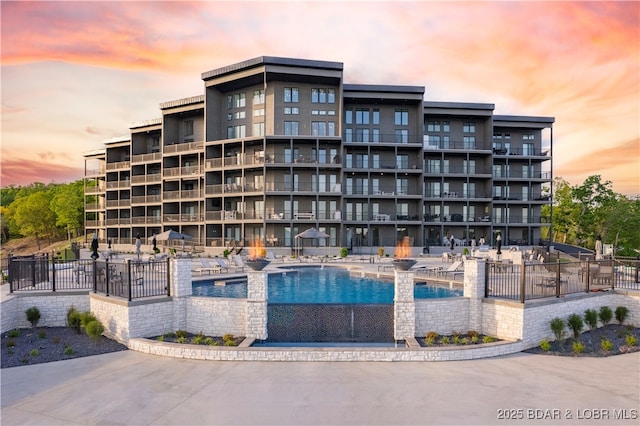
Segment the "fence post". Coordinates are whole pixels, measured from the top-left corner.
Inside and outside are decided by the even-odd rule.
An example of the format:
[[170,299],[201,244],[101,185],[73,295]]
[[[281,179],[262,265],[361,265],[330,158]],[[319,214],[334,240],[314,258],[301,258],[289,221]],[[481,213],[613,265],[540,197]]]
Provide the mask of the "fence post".
[[169,258],[168,258],[164,261],[166,261],[167,277],[167,296],[170,297],[171,295],[171,282],[170,265],[171,263]]
[[128,283],[128,287],[127,285],[128,291],[128,301],[132,301],[132,283],[131,264],[132,264],[131,259],[127,259],[127,267]]
[[590,260],[591,259],[587,258],[586,265],[586,270],[585,274],[586,280],[585,289],[586,293],[589,293],[590,287],[589,289],[590,275]]
[[525,303],[525,298],[526,278],[526,265],[523,258],[522,268],[522,272],[520,276],[520,303]]
[[615,289],[615,285],[614,281],[616,277],[615,270],[615,260],[613,259],[610,260],[611,268],[611,288],[612,290]]
[[556,297],[558,298],[560,297],[561,287],[561,269],[560,258],[558,258],[557,261],[556,280]]
[[12,258],[13,258],[12,254],[9,254],[8,259],[8,277],[9,283],[10,293],[14,293],[13,284],[13,275]]
[[484,270],[485,280],[484,297],[487,298],[489,297],[489,266],[488,259],[485,259],[485,272]]
[[52,251],[51,261],[51,265],[52,287],[52,291],[55,292],[56,290],[56,265],[55,263],[56,259]]
[[[109,292],[110,274],[110,270],[108,257],[106,258],[105,259],[105,295],[109,297]],[[95,261],[94,259],[94,263],[95,265]]]

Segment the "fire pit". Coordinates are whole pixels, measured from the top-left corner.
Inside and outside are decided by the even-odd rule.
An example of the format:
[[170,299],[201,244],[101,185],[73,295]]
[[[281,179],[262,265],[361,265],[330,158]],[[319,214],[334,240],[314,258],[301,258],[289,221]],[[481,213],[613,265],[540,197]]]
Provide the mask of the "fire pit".
[[249,258],[243,263],[251,269],[255,271],[260,271],[266,267],[270,262],[269,260],[265,259],[266,251],[261,239],[255,239],[251,245],[249,249]]
[[396,270],[401,271],[406,271],[416,264],[416,260],[408,258],[410,253],[409,238],[405,237],[396,247],[395,258],[392,262]]
[[396,270],[402,271],[406,271],[416,264],[417,261],[413,259],[394,259],[392,262]]

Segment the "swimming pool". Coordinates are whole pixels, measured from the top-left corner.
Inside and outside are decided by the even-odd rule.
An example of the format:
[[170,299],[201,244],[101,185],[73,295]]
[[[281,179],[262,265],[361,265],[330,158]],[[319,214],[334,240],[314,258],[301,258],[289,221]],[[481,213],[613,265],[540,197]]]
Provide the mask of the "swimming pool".
[[[290,270],[275,274],[271,273],[268,277],[268,303],[327,304],[393,304],[394,290],[394,281],[363,277],[358,274],[352,274],[348,270],[340,268],[302,268]],[[193,283],[193,296],[200,296],[238,298],[247,298],[247,281],[223,286],[213,284],[212,280]],[[462,296],[463,291],[423,285],[415,285],[414,290],[415,299],[453,297]]]

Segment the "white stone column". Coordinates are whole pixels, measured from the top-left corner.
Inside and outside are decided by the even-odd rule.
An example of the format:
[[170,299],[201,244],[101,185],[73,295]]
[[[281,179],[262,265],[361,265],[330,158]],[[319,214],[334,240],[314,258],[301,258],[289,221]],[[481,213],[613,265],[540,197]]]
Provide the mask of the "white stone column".
[[404,340],[415,337],[415,313],[414,290],[414,272],[410,271],[403,271],[395,270],[394,293],[394,340]]
[[464,264],[464,297],[470,298],[469,311],[469,329],[482,332],[482,300],[485,295],[485,268],[486,262],[482,259],[467,259]]
[[191,259],[185,258],[172,258],[169,260],[170,294],[173,299],[173,330],[187,330],[186,316],[186,297],[192,296],[192,282]]
[[268,273],[265,271],[249,271],[247,274],[247,288],[246,337],[261,340],[266,340],[268,336],[267,329],[267,302],[268,298],[267,291],[267,285]]

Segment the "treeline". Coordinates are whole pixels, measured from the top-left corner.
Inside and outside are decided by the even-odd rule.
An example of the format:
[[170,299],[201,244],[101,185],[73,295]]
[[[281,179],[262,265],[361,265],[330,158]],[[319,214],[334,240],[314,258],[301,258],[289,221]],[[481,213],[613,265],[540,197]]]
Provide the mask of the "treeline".
[[1,241],[5,242],[12,238],[16,238],[32,236],[36,237],[39,247],[41,241],[53,242],[67,237],[71,238],[82,234],[84,230],[84,220],[83,181],[79,180],[68,184],[53,184],[33,183],[27,186],[10,186],[0,189],[0,201]]
[[[594,175],[589,177],[580,185],[571,185],[561,178],[555,178],[553,182],[553,231],[552,240],[594,249],[596,238],[600,235],[604,244],[612,244],[615,249],[615,254],[621,256],[640,256],[640,196],[632,198],[614,192],[611,188],[612,184],[609,180],[603,182],[600,175]],[[549,207],[545,205],[543,215],[549,214]]]

